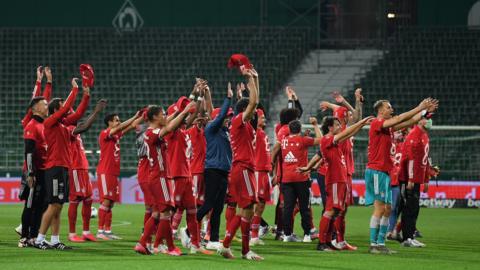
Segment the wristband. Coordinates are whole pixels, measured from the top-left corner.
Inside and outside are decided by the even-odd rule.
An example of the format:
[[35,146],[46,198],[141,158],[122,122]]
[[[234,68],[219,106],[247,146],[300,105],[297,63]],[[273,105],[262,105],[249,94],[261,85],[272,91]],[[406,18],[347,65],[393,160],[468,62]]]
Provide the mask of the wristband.
[[193,100],[195,97],[193,94],[190,94],[189,99]]
[[428,111],[424,109],[424,110],[421,111],[421,117],[424,118],[426,116],[427,112]]
[[197,101],[202,101],[205,99],[203,97],[199,96],[197,99]]

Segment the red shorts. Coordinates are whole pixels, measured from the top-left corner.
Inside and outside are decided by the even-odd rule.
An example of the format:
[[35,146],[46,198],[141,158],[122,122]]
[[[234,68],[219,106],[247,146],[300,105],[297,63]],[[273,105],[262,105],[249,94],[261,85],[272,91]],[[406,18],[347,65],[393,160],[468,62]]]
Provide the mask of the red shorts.
[[173,179],[174,185],[174,199],[175,207],[179,208],[188,209],[196,208],[196,200],[194,194],[192,180],[190,177],[177,177]]
[[345,203],[346,201],[346,206],[354,205],[353,194],[352,177],[351,175],[348,175],[347,184],[347,189]]
[[204,174],[202,173],[200,174],[193,174],[192,181],[193,181],[192,185],[193,183],[194,197],[195,195],[197,205],[203,205],[205,198],[205,189]]
[[137,178],[139,183],[147,182],[148,184],[149,172],[149,163],[147,158],[141,158],[138,163],[137,172]]
[[270,201],[271,188],[270,183],[269,176],[267,171],[256,171],[255,174],[257,189],[257,196],[259,201],[265,202]]
[[148,182],[140,182],[138,183],[143,193],[144,197],[144,204],[148,206],[151,206],[155,204],[155,200],[150,187],[150,183]]
[[255,176],[253,170],[237,164],[232,166],[231,175],[231,179],[229,188],[231,187],[230,192],[234,200],[240,208],[245,208],[250,205],[258,202],[257,197],[257,192]]
[[78,198],[83,199],[88,198],[92,196],[92,186],[89,177],[88,170],[84,169],[74,169],[69,171],[69,200],[72,201]]
[[98,180],[97,179],[99,189],[100,197],[101,202],[105,199],[107,199],[115,202],[119,200],[119,183],[118,176],[106,174],[97,174]]
[[174,206],[173,197],[173,191],[174,189],[172,181],[167,179],[161,176],[160,179],[151,181],[148,184],[150,191],[151,196],[152,194],[153,205],[159,212],[163,212]]
[[346,201],[347,187],[347,183],[343,182],[338,182],[340,183],[333,183],[327,184],[326,188],[327,198],[326,207],[326,211],[330,211],[334,209],[334,208],[339,210],[342,211],[345,209]]

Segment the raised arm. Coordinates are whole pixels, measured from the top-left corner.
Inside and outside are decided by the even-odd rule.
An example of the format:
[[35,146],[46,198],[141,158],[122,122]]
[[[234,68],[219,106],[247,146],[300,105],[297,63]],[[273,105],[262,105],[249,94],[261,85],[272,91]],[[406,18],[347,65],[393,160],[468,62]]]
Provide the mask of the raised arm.
[[211,96],[211,92],[209,87],[207,84],[207,87],[205,89],[205,98],[204,102],[205,106],[205,111],[209,114],[207,115],[211,115],[211,114],[213,110],[213,105]]
[[69,95],[65,101],[62,107],[53,114],[48,117],[44,122],[44,126],[46,127],[50,127],[57,123],[66,113],[70,110],[74,103],[77,95],[78,93],[78,86],[77,81],[76,83],[77,78],[73,78],[72,81],[72,89]]
[[256,74],[257,73],[252,70],[245,70],[243,74],[248,78],[247,88],[249,89],[249,102],[246,109],[245,110],[242,115],[242,121],[245,123],[251,120],[254,114],[256,107],[258,103],[257,96],[258,98],[258,90],[256,87],[256,79],[254,74]]
[[298,112],[298,118],[300,118],[301,117],[303,113],[303,109],[301,104],[295,91],[291,86],[287,86],[286,88],[286,92],[288,99],[288,101],[287,108],[291,109],[292,108],[297,110]]
[[338,103],[345,107],[350,111],[353,112],[354,110],[354,109],[351,105],[340,93],[336,91],[337,92],[333,92],[332,95],[337,103]]
[[77,126],[73,131],[74,135],[83,133],[84,132],[88,130],[92,125],[98,116],[101,111],[103,111],[107,104],[106,100],[102,99],[98,101],[96,106],[91,114],[87,117],[86,121],[79,124]]
[[86,111],[89,104],[90,96],[90,90],[87,86],[82,86],[83,90],[83,94],[82,99],[80,103],[75,112],[65,117],[64,122],[67,125],[73,125],[75,124],[82,118]]
[[407,112],[401,114],[390,119],[385,120],[383,124],[383,128],[389,128],[399,124],[406,121],[410,119],[423,110],[429,109],[430,108],[434,108],[438,107],[438,100],[436,100],[431,98],[427,98],[422,101],[418,106],[411,110]]
[[51,70],[47,65],[44,70],[45,75],[47,79],[47,83],[42,94],[48,103],[51,99],[52,93],[52,84],[53,78]]
[[338,134],[334,136],[334,141],[338,143],[342,142],[349,138],[353,136],[360,131],[362,127],[370,123],[374,118],[373,116],[369,116],[349,127],[344,130]]
[[114,135],[119,132],[121,132],[125,133],[135,128],[133,126],[132,128],[132,123],[141,116],[140,110],[139,112],[138,110],[134,116],[118,125],[118,126],[111,129],[109,134],[110,136]]
[[[43,76],[42,66],[38,66],[36,72],[37,77],[36,80],[35,85],[33,90],[31,99],[36,98],[34,97],[40,96],[41,92],[41,83]],[[22,120],[21,121],[23,127],[25,127],[31,119],[32,117],[32,113],[31,108],[28,108],[26,113]]]
[[310,117],[309,120],[313,127],[315,134],[314,144],[320,144],[320,141],[322,137],[322,134],[318,125],[318,122],[316,118],[314,117]]
[[229,108],[230,108],[231,100],[233,96],[233,92],[231,88],[231,84],[229,81],[227,88],[227,97],[225,98],[220,111],[216,118],[206,125],[205,130],[205,132],[210,132],[214,133],[218,131],[222,126],[225,118],[227,115]]
[[341,106],[325,101],[321,101],[320,104],[320,109],[323,111],[325,111],[329,109],[333,111]]
[[185,107],[185,109],[181,112],[171,121],[165,127],[161,129],[159,133],[159,137],[163,137],[169,133],[174,131],[179,128],[182,123],[189,113],[189,110],[193,108],[196,104],[192,102]]
[[363,97],[361,93],[362,89],[361,88],[357,88],[355,92],[355,109],[353,112],[353,114],[351,122],[348,124],[351,125],[357,122],[361,119],[362,119],[363,109]]

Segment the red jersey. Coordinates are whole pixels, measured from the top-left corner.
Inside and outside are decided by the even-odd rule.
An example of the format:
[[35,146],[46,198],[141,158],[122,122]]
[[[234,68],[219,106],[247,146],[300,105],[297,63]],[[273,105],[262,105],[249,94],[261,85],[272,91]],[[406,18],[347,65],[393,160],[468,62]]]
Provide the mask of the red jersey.
[[391,157],[392,150],[392,145],[393,133],[391,128],[386,129],[382,127],[386,119],[375,118],[370,126],[369,134],[368,155],[368,159],[367,168],[375,170],[384,172],[388,174],[393,166],[393,163]]
[[319,174],[323,175],[325,176],[327,172],[327,168],[325,160],[322,155],[321,150],[320,150],[316,153],[321,157],[320,162],[320,164],[317,170]]
[[429,138],[427,133],[418,126],[415,126],[406,137],[403,147],[404,147],[403,155],[402,159],[407,160],[406,166],[408,166],[408,181],[420,184],[424,183],[426,176],[428,164],[429,152]]
[[230,131],[231,139],[231,144],[233,157],[232,164],[239,163],[248,168],[254,169],[255,152],[254,150],[255,136],[255,132],[252,126],[249,122],[243,122],[243,113],[238,113],[231,121]]
[[167,161],[169,169],[168,178],[185,177],[191,177],[190,164],[189,160],[190,158],[190,151],[186,150],[191,147],[191,142],[188,134],[186,130],[180,128],[172,132],[171,132],[164,137],[167,143]]
[[39,121],[41,118],[37,116],[33,116],[33,117],[28,123],[25,127],[24,132],[23,139],[29,139],[35,141],[35,152],[33,158],[33,164],[35,167],[35,169],[45,169],[46,162],[47,156],[47,145],[45,140],[44,131],[43,118],[41,122]]
[[321,151],[327,165],[327,171],[325,179],[326,184],[336,183],[341,182],[347,182],[347,168],[345,159],[344,154],[339,144],[334,141],[334,135],[327,135],[321,138]]
[[354,166],[353,147],[353,137],[352,137],[348,139],[339,144],[345,157],[346,164],[347,168],[347,174],[350,176],[352,176],[355,170],[354,171]]
[[190,160],[191,172],[194,174],[204,174],[204,169],[206,154],[206,139],[204,135],[204,128],[199,128],[196,126],[194,126],[187,130],[190,139],[192,148],[191,151]]
[[165,140],[159,138],[160,128],[155,128],[148,127],[144,134],[144,140],[147,150],[147,156],[149,163],[149,182],[158,181],[162,177],[167,178],[167,146]]
[[307,137],[299,135],[290,135],[285,137],[282,141],[281,145],[282,153],[282,172],[283,170],[282,181],[283,183],[298,182],[302,182],[308,180],[309,176],[305,174],[297,172],[298,167],[303,167],[307,166],[308,162],[308,147],[313,146],[314,144],[314,139],[310,137]]
[[400,166],[402,158],[403,148],[403,142],[400,141],[392,143],[395,150],[393,156],[392,154],[393,166],[391,172],[390,170],[391,186],[395,186],[399,185],[399,176]]
[[110,135],[110,127],[101,131],[99,135],[98,141],[100,148],[100,155],[99,162],[97,166],[97,174],[105,174],[119,176],[120,174],[120,140],[123,135],[122,131],[114,135]]
[[[49,102],[51,97],[52,89],[52,84],[48,82],[47,82],[42,96],[44,97],[47,102]],[[30,121],[33,115],[33,114],[30,107],[27,111],[26,115],[24,117],[21,122],[21,123],[24,128]],[[37,81],[36,82],[32,95],[32,99],[41,95],[41,82]]]
[[271,158],[269,141],[268,137],[263,129],[259,128],[257,128],[256,136],[255,161],[255,170],[258,171],[269,171],[272,169],[271,162]]
[[71,169],[79,169],[88,170],[89,166],[82,140],[80,134],[76,134],[71,136],[71,142],[72,160]]
[[61,122],[62,117],[69,111],[74,102],[79,88],[73,88],[69,96],[62,107],[44,121],[44,130],[45,140],[48,146],[47,151],[47,159],[45,167],[47,169],[58,166],[69,168],[71,161],[71,149],[70,151],[71,130]]

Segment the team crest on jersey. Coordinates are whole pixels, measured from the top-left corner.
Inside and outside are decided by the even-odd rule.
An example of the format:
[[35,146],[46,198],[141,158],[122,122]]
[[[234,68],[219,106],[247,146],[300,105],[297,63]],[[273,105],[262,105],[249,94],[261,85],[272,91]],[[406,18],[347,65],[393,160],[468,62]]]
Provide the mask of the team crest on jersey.
[[285,157],[285,162],[292,163],[296,162],[298,161],[296,157],[295,157],[291,151],[289,151]]

